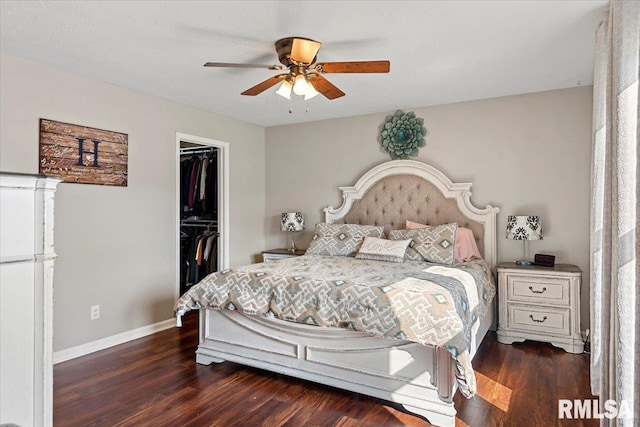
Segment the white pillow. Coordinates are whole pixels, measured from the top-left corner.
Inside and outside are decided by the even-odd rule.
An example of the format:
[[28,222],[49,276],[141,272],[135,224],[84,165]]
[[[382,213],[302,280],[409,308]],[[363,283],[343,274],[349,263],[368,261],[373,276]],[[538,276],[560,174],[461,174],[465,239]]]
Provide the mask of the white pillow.
[[403,240],[390,240],[373,237],[365,237],[363,242],[356,256],[357,259],[362,259],[395,262],[403,262],[406,249],[411,241],[411,239]]

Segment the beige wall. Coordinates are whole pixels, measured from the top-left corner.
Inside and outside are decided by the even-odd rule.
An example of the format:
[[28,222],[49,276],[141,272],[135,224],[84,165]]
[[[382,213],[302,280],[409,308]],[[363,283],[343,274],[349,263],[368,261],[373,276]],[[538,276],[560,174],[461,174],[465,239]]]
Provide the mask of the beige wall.
[[[454,181],[474,183],[472,201],[479,206],[491,204],[502,208],[498,218],[498,257],[501,262],[522,257],[522,243],[504,239],[507,214],[529,214],[542,216],[544,240],[530,243],[530,253],[547,253],[556,255],[556,262],[577,264],[583,271],[582,302],[582,327],[588,326],[589,210],[592,91],[591,86],[422,108],[408,109],[424,119],[427,130],[426,145],[416,159],[430,164],[441,170]],[[307,247],[315,223],[322,221],[322,208],[328,205],[338,206],[342,202],[338,186],[351,185],[366,171],[375,165],[390,160],[380,149],[377,141],[378,129],[390,112],[386,113],[268,128],[266,134],[266,243],[269,248],[286,246],[286,236],[279,229],[279,213],[298,209],[305,214],[308,229],[297,237],[301,247]]]
[[[286,236],[279,229],[279,213],[293,209],[305,212],[308,230],[298,236],[300,246],[307,247],[314,224],[321,221],[322,208],[329,204],[337,206],[342,202],[337,186],[351,185],[372,166],[390,160],[377,143],[378,130],[388,113],[269,128],[255,126],[23,60],[3,55],[0,62],[0,171],[38,173],[38,118],[45,118],[129,133],[129,186],[125,188],[64,184],[59,185],[56,209],[56,249],[54,350],[64,349],[170,318],[176,290],[175,157],[176,131],[230,143],[230,266],[251,263],[262,249],[286,246]],[[498,245],[499,260],[512,260],[521,256],[521,244],[502,238],[507,214],[536,214],[542,217],[546,240],[531,243],[530,253],[555,253],[558,262],[578,264],[583,270],[583,327],[588,324],[589,169],[591,141],[591,87],[577,88],[408,110],[425,119],[427,143],[417,158],[442,170],[455,181],[474,182],[472,201],[478,205],[492,204],[500,207]],[[101,304],[101,319],[89,321],[89,306]]]
[[[45,118],[121,132],[129,134],[128,184],[127,188],[91,185],[60,184],[56,200],[55,231],[57,259],[54,283],[54,350],[61,350],[171,318],[177,286],[176,281],[176,131],[228,142],[230,147],[230,265],[248,264],[264,247],[264,181],[265,171],[264,128],[229,119],[210,113],[12,57],[2,56],[0,66],[0,170],[7,172],[38,173],[38,119]],[[101,318],[91,322],[89,307],[95,304],[101,305]]]

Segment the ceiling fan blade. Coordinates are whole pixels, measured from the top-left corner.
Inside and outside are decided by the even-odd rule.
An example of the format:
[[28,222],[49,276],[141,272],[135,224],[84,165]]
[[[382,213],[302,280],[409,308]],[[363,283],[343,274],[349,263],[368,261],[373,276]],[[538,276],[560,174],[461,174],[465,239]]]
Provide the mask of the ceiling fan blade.
[[264,68],[272,70],[281,70],[285,68],[280,65],[253,64],[235,63],[226,63],[210,62],[204,63],[204,67],[228,67],[251,68]]
[[304,38],[294,38],[291,49],[291,53],[290,55],[291,59],[297,62],[307,64],[311,64],[314,60],[318,51],[321,47],[321,43],[316,41]]
[[314,68],[317,72],[324,73],[388,73],[390,69],[390,61],[386,60],[380,60],[378,61],[341,62],[334,62],[318,63]]
[[275,76],[274,76],[241,93],[242,95],[255,96],[259,94],[273,86],[284,79],[288,74],[280,74]]
[[327,98],[331,100],[341,97],[346,94],[322,76],[318,74],[312,74],[307,77],[317,91],[321,93]]

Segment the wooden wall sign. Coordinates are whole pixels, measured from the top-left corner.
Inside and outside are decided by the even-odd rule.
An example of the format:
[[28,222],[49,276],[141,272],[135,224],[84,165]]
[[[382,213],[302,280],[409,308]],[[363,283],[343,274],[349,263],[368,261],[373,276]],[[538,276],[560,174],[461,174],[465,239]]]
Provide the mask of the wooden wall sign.
[[121,133],[65,123],[44,119],[40,119],[40,130],[39,153],[40,157],[39,168],[39,173],[60,177],[64,182],[121,186],[127,186],[128,144],[128,134]]

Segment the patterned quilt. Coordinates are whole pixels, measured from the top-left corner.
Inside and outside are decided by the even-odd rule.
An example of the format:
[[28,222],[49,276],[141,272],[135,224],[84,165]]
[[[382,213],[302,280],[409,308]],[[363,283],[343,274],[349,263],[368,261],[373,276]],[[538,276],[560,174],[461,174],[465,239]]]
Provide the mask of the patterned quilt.
[[205,308],[238,310],[246,314],[261,316],[326,327],[341,327],[364,332],[374,336],[408,340],[425,345],[441,346],[448,350],[456,362],[456,377],[461,391],[465,397],[472,397],[477,389],[469,352],[472,334],[476,332],[479,322],[495,294],[495,285],[488,264],[482,259],[446,267],[419,261],[407,261],[400,263],[364,260],[341,256],[304,255],[268,263],[254,264],[213,273],[194,286],[178,300],[174,308],[179,319],[188,310]]

